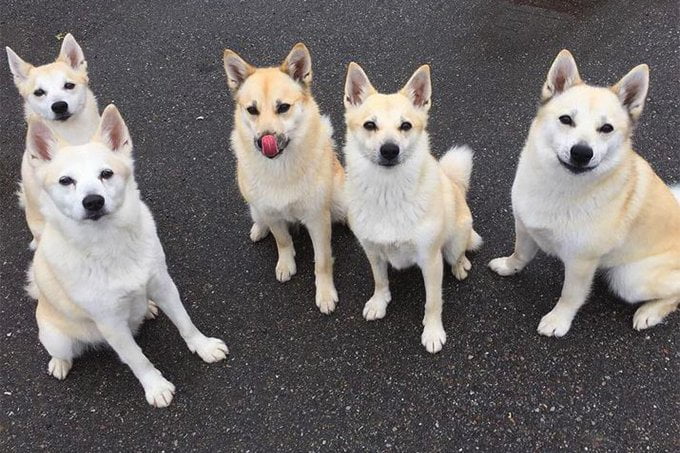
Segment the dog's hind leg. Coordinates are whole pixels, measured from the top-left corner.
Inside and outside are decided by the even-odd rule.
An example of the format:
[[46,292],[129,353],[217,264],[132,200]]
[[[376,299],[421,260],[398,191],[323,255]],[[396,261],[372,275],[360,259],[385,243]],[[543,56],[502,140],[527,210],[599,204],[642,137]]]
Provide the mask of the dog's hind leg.
[[39,332],[39,339],[51,357],[48,366],[48,373],[58,379],[61,380],[65,379],[71,368],[77,347],[75,340],[64,334],[55,327],[40,314],[40,309],[39,307],[37,317]]
[[516,235],[514,252],[511,256],[498,258],[491,260],[488,265],[493,271],[502,276],[506,276],[513,275],[521,271],[535,256],[539,248],[537,244],[529,234],[521,220],[515,214],[515,229]]
[[251,217],[253,221],[253,224],[250,231],[250,238],[252,242],[257,242],[265,238],[269,233],[269,229],[257,213],[254,207],[251,205],[250,209],[251,213]]
[[468,275],[468,271],[470,271],[472,266],[465,253],[466,249],[470,248],[470,244],[473,239],[473,235],[479,237],[472,229],[470,224],[465,227],[457,226],[454,234],[445,245],[443,249],[444,258],[451,266],[452,273],[457,280],[464,280]]
[[680,295],[673,298],[653,300],[645,303],[635,312],[633,319],[633,327],[637,330],[643,330],[654,326],[662,322],[667,315],[675,311],[680,304]]

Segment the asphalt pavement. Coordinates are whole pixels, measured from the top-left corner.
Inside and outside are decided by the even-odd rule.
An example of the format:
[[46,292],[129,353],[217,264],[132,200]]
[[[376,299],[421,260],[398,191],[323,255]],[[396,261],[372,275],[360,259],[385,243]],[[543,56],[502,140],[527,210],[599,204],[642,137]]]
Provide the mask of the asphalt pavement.
[[[1,0],[0,5],[0,41],[30,62],[42,64],[55,58],[64,32],[72,32],[83,48],[89,64],[91,84],[101,108],[113,101],[126,119],[135,144],[137,181],[155,216],[172,275],[196,324],[206,333],[224,338],[232,353],[226,362],[209,365],[190,353],[166,316],[145,324],[137,340],[147,355],[178,389],[169,409],[150,408],[136,379],[109,349],[94,350],[78,360],[63,383],[46,375],[48,355],[38,341],[33,302],[23,291],[30,236],[15,196],[25,132],[21,101],[4,61],[0,67],[0,451],[556,451],[680,451],[680,314],[671,315],[665,324],[640,333],[632,329],[633,308],[619,301],[600,280],[565,339],[544,338],[535,333],[539,320],[557,301],[563,276],[560,262],[542,255],[515,278],[502,279],[485,268],[489,259],[511,251],[514,230],[509,197],[516,161],[536,109],[540,89],[553,58],[563,47],[573,51],[584,79],[596,84],[612,84],[634,66],[643,62],[651,66],[651,87],[634,145],[668,183],[680,181],[680,6],[676,0],[622,1],[296,1],[66,2]],[[390,273],[393,301],[384,320],[368,324],[360,313],[373,288],[370,269],[360,247],[346,226],[334,227],[335,280],[340,300],[335,314],[323,316],[315,306],[311,241],[303,228],[294,235],[299,273],[287,284],[275,281],[276,249],[272,237],[253,245],[248,238],[250,218],[235,181],[235,160],[228,143],[233,111],[220,59],[226,46],[256,65],[277,65],[297,41],[304,41],[312,52],[315,95],[323,111],[332,117],[339,154],[344,140],[342,93],[346,65],[357,60],[379,90],[397,91],[420,64],[431,63],[434,89],[430,125],[434,153],[440,154],[452,143],[468,143],[477,152],[469,202],[485,245],[474,257],[469,279],[461,283],[444,274],[444,323],[449,338],[441,354],[429,355],[419,343],[425,290],[418,269]]]

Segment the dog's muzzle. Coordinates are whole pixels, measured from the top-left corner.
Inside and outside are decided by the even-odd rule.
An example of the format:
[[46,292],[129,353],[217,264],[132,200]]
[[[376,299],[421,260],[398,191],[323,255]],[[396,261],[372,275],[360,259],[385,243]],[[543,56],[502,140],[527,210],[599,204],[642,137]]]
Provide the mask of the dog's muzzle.
[[270,159],[273,159],[279,156],[287,146],[289,142],[288,138],[281,134],[273,134],[268,132],[261,135],[254,140],[255,146],[262,154],[264,156]]

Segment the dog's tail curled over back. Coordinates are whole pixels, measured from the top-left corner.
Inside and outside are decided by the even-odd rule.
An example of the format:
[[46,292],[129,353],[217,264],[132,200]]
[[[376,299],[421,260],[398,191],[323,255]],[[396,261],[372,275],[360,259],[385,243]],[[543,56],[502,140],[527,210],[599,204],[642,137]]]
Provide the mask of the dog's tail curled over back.
[[680,203],[680,185],[674,185],[676,186],[671,186],[671,190],[673,194]]
[[468,145],[456,146],[449,149],[440,159],[439,163],[444,172],[452,182],[460,187],[465,195],[467,193],[471,176],[473,164],[473,151]]

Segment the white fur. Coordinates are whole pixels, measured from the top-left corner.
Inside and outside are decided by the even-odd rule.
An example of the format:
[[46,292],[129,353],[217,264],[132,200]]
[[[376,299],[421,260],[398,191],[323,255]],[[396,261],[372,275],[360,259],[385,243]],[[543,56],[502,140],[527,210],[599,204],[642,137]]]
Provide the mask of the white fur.
[[[152,317],[155,307],[148,304],[151,297],[177,327],[190,350],[199,354],[204,361],[211,362],[224,359],[229,351],[221,340],[206,337],[194,326],[180,300],[178,291],[167,271],[165,257],[151,212],[141,200],[133,174],[132,160],[125,150],[113,151],[104,145],[109,142],[102,136],[86,145],[61,147],[51,160],[37,164],[37,172],[41,181],[41,207],[46,223],[29,275],[29,294],[38,298],[38,321],[41,341],[52,357],[48,372],[61,380],[65,378],[74,358],[89,344],[107,343],[117,352],[123,362],[128,364],[144,388],[147,401],[154,406],[163,407],[171,402],[175,389],[148,360],[134,341],[133,335],[146,317]],[[88,219],[82,205],[84,196],[94,194],[103,195],[105,215],[97,220]],[[64,186],[53,179],[68,176],[77,181],[75,185]],[[99,176],[103,168],[117,169],[112,178],[104,179]],[[104,113],[103,122],[107,115],[118,114],[111,106]]]
[[671,187],[671,190],[676,198],[680,203],[680,185],[676,186]]

